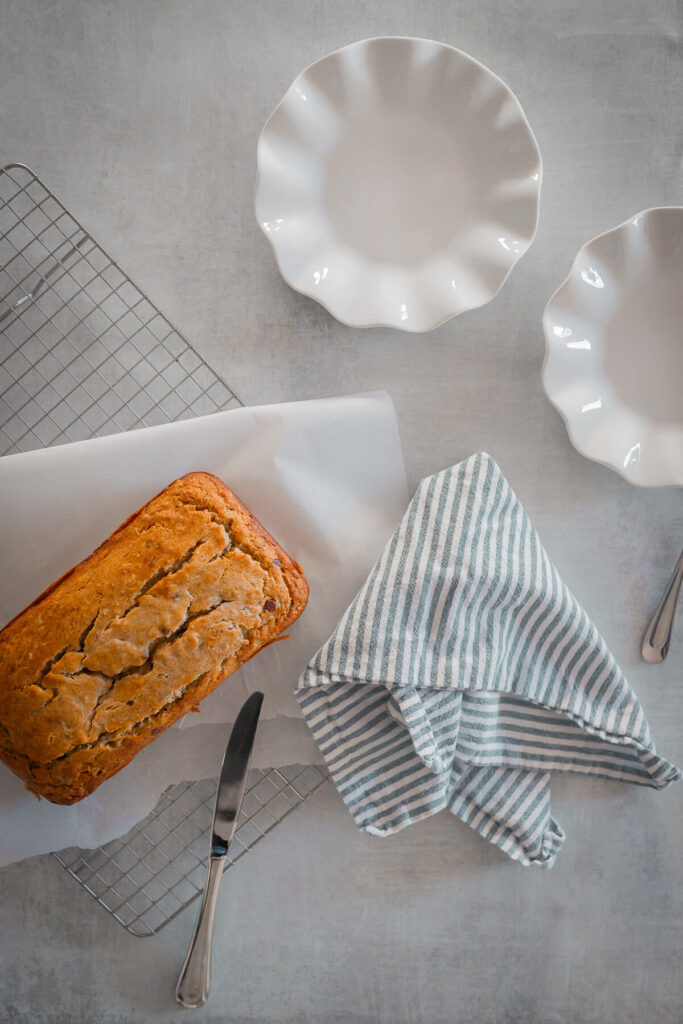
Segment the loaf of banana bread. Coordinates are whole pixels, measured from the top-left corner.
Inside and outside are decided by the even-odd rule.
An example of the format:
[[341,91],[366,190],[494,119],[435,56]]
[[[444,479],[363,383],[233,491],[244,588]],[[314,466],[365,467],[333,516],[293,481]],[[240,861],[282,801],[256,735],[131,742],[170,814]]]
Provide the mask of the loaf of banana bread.
[[174,723],[298,617],[306,605],[309,589],[302,571],[220,479],[206,473],[193,473],[176,480],[123,523],[100,547],[51,586],[0,632],[0,757],[34,792],[57,804],[71,804],[87,796],[129,762],[139,750]]

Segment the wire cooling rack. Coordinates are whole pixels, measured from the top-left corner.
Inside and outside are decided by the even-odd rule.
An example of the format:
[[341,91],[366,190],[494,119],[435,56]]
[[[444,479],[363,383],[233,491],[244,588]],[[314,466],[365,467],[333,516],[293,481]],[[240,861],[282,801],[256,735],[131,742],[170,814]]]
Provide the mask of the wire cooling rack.
[[[235,392],[212,371],[183,336],[28,167],[14,163],[0,169],[0,455],[222,411],[244,405]],[[203,883],[216,784],[213,780],[177,784],[168,790],[148,817],[123,837],[91,851],[72,849],[53,854],[72,876],[134,936],[154,935],[201,892]],[[226,867],[230,867],[328,779],[324,768],[292,766],[250,773],[242,810]]]
[[[125,836],[93,851],[69,849],[53,855],[81,885],[134,936],[154,935],[202,892],[206,875],[208,844],[216,786],[212,779],[198,782],[179,784],[168,789],[154,810]],[[251,849],[298,806],[324,784],[328,774],[319,766],[290,766],[285,768],[251,771],[236,831],[228,852],[226,870]]]
[[15,164],[0,168],[0,455],[217,412],[243,405],[233,389],[219,378],[181,334],[27,166]]

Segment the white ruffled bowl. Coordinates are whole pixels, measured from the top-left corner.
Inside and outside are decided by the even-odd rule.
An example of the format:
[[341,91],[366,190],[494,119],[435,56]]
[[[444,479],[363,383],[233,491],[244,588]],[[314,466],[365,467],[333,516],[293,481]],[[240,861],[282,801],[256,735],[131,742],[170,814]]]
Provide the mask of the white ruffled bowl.
[[542,376],[546,394],[565,420],[570,439],[580,453],[617,471],[631,483],[642,486],[683,486],[683,207],[647,209],[610,231],[591,240],[579,252],[565,281],[549,300],[542,318],[547,351]]
[[511,90],[492,72],[462,52],[439,42],[390,36],[358,42],[320,59],[299,75],[265,125],[258,144],[255,207],[257,220],[272,246],[281,273],[291,287],[319,301],[337,319],[350,326],[386,325],[409,331],[428,331],[455,315],[490,302],[533,240],[537,224],[542,170],[539,150],[521,107]]

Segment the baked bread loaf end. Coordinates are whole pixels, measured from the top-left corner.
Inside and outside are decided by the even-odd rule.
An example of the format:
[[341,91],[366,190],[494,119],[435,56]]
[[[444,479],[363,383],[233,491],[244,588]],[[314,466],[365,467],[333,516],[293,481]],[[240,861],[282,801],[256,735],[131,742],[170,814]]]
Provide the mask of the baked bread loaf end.
[[135,754],[186,713],[261,648],[273,640],[303,612],[309,593],[304,573],[223,483],[208,473],[192,473],[178,479],[127,520],[85,560],[66,573],[0,632],[0,757],[34,792],[57,804],[71,804],[88,795],[128,763]]

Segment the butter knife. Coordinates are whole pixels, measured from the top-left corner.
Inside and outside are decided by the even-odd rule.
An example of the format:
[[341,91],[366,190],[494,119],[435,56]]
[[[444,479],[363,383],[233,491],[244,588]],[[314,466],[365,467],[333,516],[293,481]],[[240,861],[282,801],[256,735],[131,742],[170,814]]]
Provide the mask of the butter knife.
[[203,1005],[209,996],[211,949],[215,911],[221,878],[227,853],[235,830],[245,790],[249,764],[264,694],[255,692],[244,703],[234,724],[227,747],[217,788],[207,876],[199,911],[188,953],[181,971],[175,993],[177,1001],[184,1007],[195,1008]]

